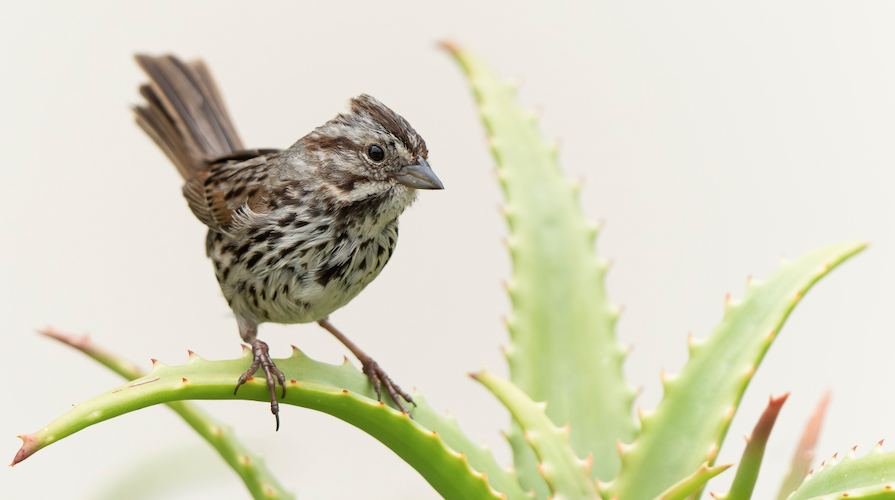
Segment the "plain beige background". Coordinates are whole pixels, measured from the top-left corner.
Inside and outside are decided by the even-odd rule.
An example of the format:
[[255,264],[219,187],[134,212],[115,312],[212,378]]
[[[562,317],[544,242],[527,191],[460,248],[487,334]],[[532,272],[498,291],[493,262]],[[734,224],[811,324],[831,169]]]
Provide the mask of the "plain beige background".
[[[835,393],[818,451],[825,457],[859,444],[859,454],[895,431],[895,401],[891,381],[895,254],[892,188],[895,177],[895,6],[887,2],[663,2],[453,2],[4,2],[0,22],[0,221],[1,453],[11,459],[19,445],[16,434],[35,431],[77,403],[119,384],[116,376],[77,353],[33,334],[35,328],[50,325],[72,332],[89,332],[97,342],[147,366],[151,356],[170,364],[186,362],[188,348],[211,360],[239,355],[237,329],[202,251],[205,231],[186,208],[175,169],[133,123],[129,109],[142,76],[130,57],[136,50],[205,58],[215,73],[247,146],[285,147],[344,108],[349,96],[370,92],[409,119],[428,141],[432,165],[448,189],[426,194],[403,217],[399,249],[382,276],[333,319],[403,384],[421,388],[436,408],[452,410],[471,437],[489,442],[502,463],[511,457],[497,430],[507,426],[507,412],[464,373],[484,366],[507,373],[498,347],[507,340],[500,318],[509,308],[500,284],[509,274],[499,191],[471,94],[455,64],[435,44],[448,36],[478,50],[506,77],[520,79],[522,102],[542,110],[542,130],[564,144],[561,160],[568,175],[586,179],[581,201],[589,217],[606,220],[598,251],[616,262],[607,282],[612,299],[627,308],[617,333],[636,348],[624,367],[630,381],[645,388],[639,404],[651,409],[661,397],[659,370],[677,371],[686,360],[685,334],[706,335],[722,316],[724,294],[742,295],[747,275],[767,276],[783,253],[791,257],[829,242],[859,238],[872,240],[872,247],[822,281],[796,310],[750,385],[718,460],[735,461],[769,394],[792,392],[772,436],[755,498],[774,496],[808,413],[826,387]],[[241,483],[212,451],[167,408],[155,407],[106,422],[49,447],[14,469],[0,470],[1,498],[143,499],[249,498]],[[208,401],[202,405],[233,424],[242,440],[261,452],[281,480],[304,498],[435,499],[434,491],[389,450],[359,431],[322,414],[287,406],[279,434],[265,404]],[[287,355],[292,342],[317,358],[337,363],[347,351],[315,325],[264,326],[260,332],[277,356]],[[730,471],[713,482],[710,489],[723,492],[733,475]]]

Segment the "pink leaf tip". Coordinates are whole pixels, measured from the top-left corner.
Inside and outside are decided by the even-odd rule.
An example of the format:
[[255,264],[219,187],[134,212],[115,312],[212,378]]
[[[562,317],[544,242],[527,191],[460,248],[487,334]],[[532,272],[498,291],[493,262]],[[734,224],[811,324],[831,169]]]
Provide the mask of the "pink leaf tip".
[[18,438],[22,439],[23,443],[21,447],[18,451],[9,467],[12,467],[29,457],[39,449],[39,448],[35,434],[18,435]]

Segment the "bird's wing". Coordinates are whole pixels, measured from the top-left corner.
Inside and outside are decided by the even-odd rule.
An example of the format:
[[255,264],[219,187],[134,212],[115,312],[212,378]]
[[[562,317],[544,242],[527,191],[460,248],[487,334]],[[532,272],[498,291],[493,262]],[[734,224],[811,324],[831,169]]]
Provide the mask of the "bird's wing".
[[278,172],[277,159],[281,152],[274,150],[237,151],[215,160],[209,167],[184,184],[183,193],[192,211],[198,219],[212,229],[224,233],[230,233],[234,223],[249,216],[266,214],[269,210],[267,203],[270,196],[271,186]]

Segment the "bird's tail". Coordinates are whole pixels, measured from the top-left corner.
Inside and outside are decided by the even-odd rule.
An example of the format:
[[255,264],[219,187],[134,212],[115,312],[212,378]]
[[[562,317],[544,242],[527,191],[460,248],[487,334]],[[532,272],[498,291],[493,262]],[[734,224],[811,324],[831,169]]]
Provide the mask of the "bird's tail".
[[185,181],[189,181],[208,166],[209,161],[243,149],[241,141],[231,121],[214,79],[205,64],[200,60],[185,63],[171,55],[157,57],[137,54],[136,61],[149,77],[150,83],[140,86],[140,93],[146,100],[146,104],[133,107],[137,122],[164,152],[175,165]]

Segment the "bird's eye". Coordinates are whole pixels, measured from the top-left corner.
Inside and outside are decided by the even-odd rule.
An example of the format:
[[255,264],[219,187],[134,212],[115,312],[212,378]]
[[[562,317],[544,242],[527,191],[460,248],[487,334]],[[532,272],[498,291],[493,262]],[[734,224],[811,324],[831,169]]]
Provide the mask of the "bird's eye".
[[367,155],[375,162],[381,162],[385,157],[385,153],[381,147],[375,144],[373,144],[368,146],[367,151]]

